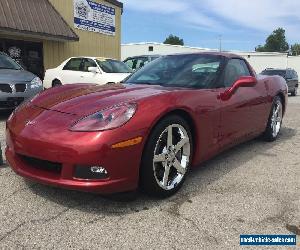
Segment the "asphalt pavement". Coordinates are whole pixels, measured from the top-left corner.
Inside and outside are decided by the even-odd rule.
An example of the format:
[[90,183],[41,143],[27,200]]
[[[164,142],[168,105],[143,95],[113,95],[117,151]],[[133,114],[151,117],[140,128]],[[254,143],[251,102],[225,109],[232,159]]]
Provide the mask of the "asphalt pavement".
[[[257,139],[236,147],[203,164],[189,175],[184,186],[177,195],[165,200],[156,200],[139,193],[104,197],[97,195],[59,189],[45,186],[27,181],[13,173],[7,165],[0,167],[0,249],[242,249],[239,245],[239,234],[300,234],[300,97],[289,97],[289,105],[280,136],[276,142],[270,143]],[[5,124],[8,114],[2,113],[0,124],[0,139],[3,150],[5,146]],[[290,249],[288,248],[264,247],[263,249]],[[298,236],[298,247],[300,250],[300,236]]]

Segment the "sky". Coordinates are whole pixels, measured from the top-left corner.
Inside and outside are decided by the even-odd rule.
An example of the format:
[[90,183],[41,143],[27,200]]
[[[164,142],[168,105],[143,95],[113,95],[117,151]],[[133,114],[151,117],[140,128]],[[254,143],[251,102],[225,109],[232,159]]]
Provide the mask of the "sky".
[[296,42],[300,42],[300,0],[250,0],[184,0],[123,0],[124,6],[124,12],[122,18],[122,43],[149,42],[163,42],[169,34],[174,34],[184,39],[185,45],[190,46],[208,48],[219,48],[220,41],[219,37],[222,37],[222,50],[232,50],[253,51],[257,45],[264,45],[266,38],[276,28],[281,27],[285,29],[287,41],[291,44]]

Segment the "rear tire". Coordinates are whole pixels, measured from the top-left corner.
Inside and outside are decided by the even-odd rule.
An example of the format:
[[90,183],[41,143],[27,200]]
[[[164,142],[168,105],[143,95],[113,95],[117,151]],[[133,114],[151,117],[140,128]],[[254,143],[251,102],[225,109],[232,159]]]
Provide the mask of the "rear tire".
[[189,169],[192,158],[193,148],[192,137],[188,123],[178,115],[172,115],[165,118],[158,123],[151,133],[146,144],[143,155],[140,173],[140,188],[149,195],[161,198],[168,197],[176,193],[180,189],[184,182]]
[[280,132],[282,123],[283,113],[283,109],[282,100],[279,96],[275,96],[272,106],[266,129],[264,133],[264,139],[267,141],[271,142],[276,140]]
[[298,90],[298,88],[296,86],[291,94],[293,96],[297,96]]
[[62,84],[60,80],[56,79],[54,81],[53,79],[52,86],[53,87],[61,86]]

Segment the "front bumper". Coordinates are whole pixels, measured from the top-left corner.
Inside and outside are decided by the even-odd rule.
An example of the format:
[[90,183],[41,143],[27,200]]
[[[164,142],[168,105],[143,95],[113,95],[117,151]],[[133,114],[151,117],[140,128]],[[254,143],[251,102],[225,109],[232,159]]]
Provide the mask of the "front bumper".
[[24,92],[18,92],[12,93],[0,92],[0,110],[5,110],[14,109],[24,101],[29,98],[36,95],[42,91],[43,91],[43,87],[39,87],[41,88],[29,89],[28,89]]
[[[120,149],[111,149],[109,141],[115,141],[107,139],[113,137],[112,132],[105,132],[97,137],[102,137],[101,142],[95,139],[96,133],[69,133],[61,143],[56,142],[35,140],[14,135],[7,129],[7,139],[6,158],[10,166],[18,175],[39,183],[74,190],[106,194],[109,193],[123,192],[136,189],[138,185],[140,160],[142,152],[142,144]],[[95,165],[102,166],[107,170],[109,176],[105,179],[99,180],[83,180],[74,178],[75,168],[78,165],[91,166]],[[46,161],[57,162],[61,163],[61,171],[55,172],[40,168],[36,168],[25,161],[22,156],[32,157]],[[81,136],[83,141],[77,138]]]

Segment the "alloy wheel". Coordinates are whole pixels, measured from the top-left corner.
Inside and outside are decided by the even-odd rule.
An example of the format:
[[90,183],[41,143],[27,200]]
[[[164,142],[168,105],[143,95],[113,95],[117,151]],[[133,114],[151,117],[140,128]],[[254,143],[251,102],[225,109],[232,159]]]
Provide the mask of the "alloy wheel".
[[279,101],[278,100],[274,106],[273,111],[273,112],[271,120],[271,124],[272,132],[273,137],[277,137],[278,133],[279,134],[281,127],[283,114],[282,103]]
[[160,135],[155,147],[153,161],[153,169],[155,177],[157,183],[162,189],[166,190],[170,190],[174,189],[177,185],[181,183],[187,171],[189,164],[191,152],[191,142],[188,133],[184,127],[178,124],[172,124],[167,127]]

